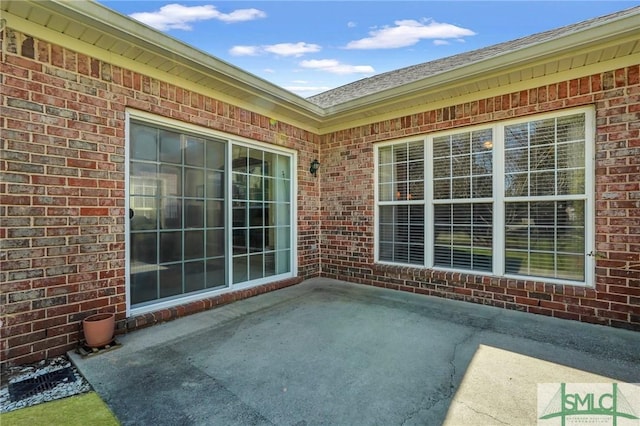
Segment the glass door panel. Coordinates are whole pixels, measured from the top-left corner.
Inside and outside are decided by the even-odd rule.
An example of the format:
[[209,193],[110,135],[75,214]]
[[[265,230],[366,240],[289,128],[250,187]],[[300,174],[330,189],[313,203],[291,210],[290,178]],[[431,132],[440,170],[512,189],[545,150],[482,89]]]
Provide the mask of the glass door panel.
[[[188,295],[232,286],[291,272],[291,160],[289,156],[222,140],[193,136],[140,123],[132,123],[130,137],[129,189],[130,221],[130,301],[133,308]],[[231,168],[227,171],[227,152],[230,157]]]

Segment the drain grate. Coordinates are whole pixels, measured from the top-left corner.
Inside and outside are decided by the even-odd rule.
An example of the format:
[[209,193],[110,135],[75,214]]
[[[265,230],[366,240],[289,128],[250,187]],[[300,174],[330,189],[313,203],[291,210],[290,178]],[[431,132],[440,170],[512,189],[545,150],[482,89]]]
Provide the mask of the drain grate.
[[66,367],[61,369],[39,375],[35,377],[28,378],[14,383],[10,383],[8,388],[10,396],[12,402],[16,402],[30,397],[42,392],[53,389],[61,383],[71,383],[77,380],[70,367]]

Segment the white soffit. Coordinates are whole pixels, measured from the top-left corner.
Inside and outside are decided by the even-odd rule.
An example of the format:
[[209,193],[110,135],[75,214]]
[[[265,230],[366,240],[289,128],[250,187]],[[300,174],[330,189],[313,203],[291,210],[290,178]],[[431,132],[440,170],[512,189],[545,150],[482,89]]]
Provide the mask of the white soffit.
[[[578,24],[558,36],[519,46],[516,41],[505,50],[476,61],[460,61],[452,67],[421,77],[410,77],[408,81],[376,91],[375,87],[368,86],[368,94],[363,96],[356,90],[351,94],[338,88],[328,92],[327,103],[307,100],[125,16],[119,14],[93,1],[35,0],[3,0],[0,4],[2,10],[23,20],[24,25],[35,24],[108,53],[151,68],[168,76],[176,76],[212,92],[226,95],[222,100],[236,100],[236,105],[268,116],[286,120],[305,129],[321,134],[357,125],[374,118],[399,116],[423,109],[425,104],[431,104],[490,91],[498,93],[528,84],[532,85],[544,80],[561,79],[589,71],[639,63],[640,50],[639,7],[608,20],[596,20],[590,25]],[[381,81],[375,75],[370,82]],[[368,84],[366,79],[355,84]],[[396,71],[389,73],[392,81]],[[335,92],[335,101],[330,99]]]

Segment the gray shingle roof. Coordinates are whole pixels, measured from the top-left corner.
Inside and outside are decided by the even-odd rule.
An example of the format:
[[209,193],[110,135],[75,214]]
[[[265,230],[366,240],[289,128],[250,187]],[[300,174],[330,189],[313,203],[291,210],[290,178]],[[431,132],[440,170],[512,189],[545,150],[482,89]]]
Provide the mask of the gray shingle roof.
[[448,71],[498,56],[514,52],[518,50],[574,33],[622,18],[640,11],[640,5],[614,13],[551,30],[535,34],[514,40],[471,51],[391,71],[353,82],[342,86],[307,98],[310,102],[324,108],[332,107],[362,97],[404,85]]

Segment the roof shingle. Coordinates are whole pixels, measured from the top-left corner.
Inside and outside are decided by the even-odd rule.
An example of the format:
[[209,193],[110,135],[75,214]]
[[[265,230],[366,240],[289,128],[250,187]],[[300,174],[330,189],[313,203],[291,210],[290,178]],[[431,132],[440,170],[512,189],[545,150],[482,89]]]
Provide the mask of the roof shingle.
[[616,20],[640,12],[640,5],[618,12],[532,35],[514,40],[459,54],[391,71],[359,80],[307,98],[307,100],[320,107],[328,108],[348,102],[355,99],[412,83],[448,71],[519,50],[531,46],[585,30],[592,27],[611,22]]

